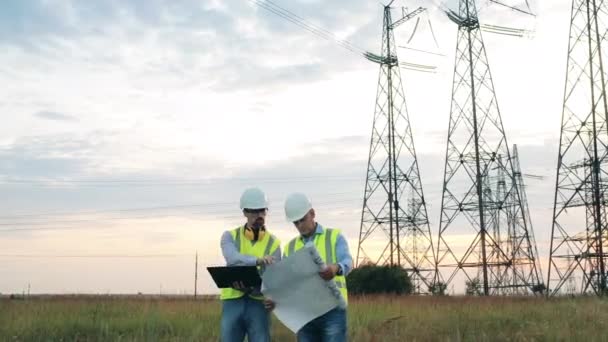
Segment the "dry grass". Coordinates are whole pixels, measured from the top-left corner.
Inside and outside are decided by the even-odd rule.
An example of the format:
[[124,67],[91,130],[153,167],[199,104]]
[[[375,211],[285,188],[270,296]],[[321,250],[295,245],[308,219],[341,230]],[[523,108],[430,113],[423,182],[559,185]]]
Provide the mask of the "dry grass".
[[[355,298],[350,301],[349,312],[349,329],[350,341],[574,341],[608,341],[608,301],[595,298],[557,299],[549,300],[533,298],[419,297],[398,297],[380,296]],[[50,297],[19,300],[0,299],[0,340],[19,341],[215,341],[219,338],[220,302],[212,297],[196,301],[184,298],[65,296],[60,298]],[[272,327],[274,341],[295,341],[294,335],[275,319]]]

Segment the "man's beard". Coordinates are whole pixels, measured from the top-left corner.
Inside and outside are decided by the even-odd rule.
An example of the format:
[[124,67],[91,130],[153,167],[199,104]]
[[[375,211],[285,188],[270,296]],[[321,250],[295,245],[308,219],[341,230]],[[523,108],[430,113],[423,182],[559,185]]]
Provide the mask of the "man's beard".
[[263,228],[265,224],[265,220],[263,218],[259,218],[253,223],[252,227],[257,230]]

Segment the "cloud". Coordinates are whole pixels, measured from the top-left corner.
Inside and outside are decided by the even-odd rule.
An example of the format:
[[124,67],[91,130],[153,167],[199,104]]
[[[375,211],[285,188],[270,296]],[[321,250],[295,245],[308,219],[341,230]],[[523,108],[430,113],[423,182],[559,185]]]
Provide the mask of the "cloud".
[[66,19],[65,9],[67,8],[64,1],[57,1],[53,2],[33,0],[29,1],[9,0],[3,4],[4,9],[0,15],[0,39],[4,42],[10,42],[16,44],[25,39],[35,39],[35,37],[57,34],[66,34],[70,31]]
[[84,178],[89,179],[102,178],[106,179],[121,178],[133,178],[151,176],[147,178],[161,178],[170,175],[179,174],[185,178],[204,170],[209,178],[221,173],[222,167],[218,161],[194,151],[195,146],[184,145],[172,146],[159,145],[136,139],[128,139],[132,137],[131,128],[115,130],[108,129],[79,133],[47,134],[21,137],[0,148],[0,174],[12,179],[33,178],[40,180],[58,178],[65,179]]
[[84,169],[88,161],[86,157],[95,147],[94,143],[85,139],[75,139],[72,137],[53,136],[24,137],[19,139],[12,144],[4,147],[0,150],[0,173],[7,177],[67,177],[80,174]]
[[[355,242],[358,235],[369,136],[348,136],[314,141],[300,146],[302,153],[285,159],[254,167],[231,170],[227,164],[210,165],[202,160],[195,162],[176,161],[172,168],[174,173],[160,172],[151,167],[137,171],[118,170],[110,175],[97,175],[86,165],[92,161],[83,153],[95,145],[83,141],[91,140],[107,142],[114,134],[108,133],[95,137],[62,139],[51,137],[22,140],[10,150],[14,154],[24,153],[26,159],[38,159],[45,155],[60,154],[70,156],[73,164],[64,173],[78,179],[99,177],[108,180],[131,179],[143,181],[157,180],[145,186],[126,185],[122,186],[77,184],[72,187],[44,188],[22,185],[3,188],[4,193],[13,200],[7,211],[15,210],[22,213],[25,207],[29,213],[69,210],[76,212],[84,210],[117,209],[197,203],[210,205],[162,210],[106,213],[91,215],[77,215],[76,218],[93,220],[88,223],[53,225],[57,227],[82,227],[77,231],[54,232],[33,231],[7,234],[11,241],[26,239],[34,243],[27,253],[44,254],[44,246],[55,246],[52,241],[62,241],[62,254],[77,254],[81,245],[76,241],[83,236],[91,242],[90,249],[96,251],[112,247],[105,253],[129,251],[133,254],[143,254],[153,250],[159,253],[180,250],[193,250],[199,246],[209,246],[205,253],[207,259],[220,254],[215,240],[223,230],[240,224],[242,220],[238,208],[238,198],[243,189],[251,184],[261,186],[269,195],[271,204],[268,225],[281,236],[292,237],[296,232],[283,220],[282,207],[285,196],[291,191],[305,191],[313,199],[320,222],[341,229],[348,238]],[[442,150],[434,154],[419,156],[425,191],[434,208],[430,216],[433,239],[436,240],[443,161]],[[544,155],[547,151],[537,146],[520,146],[523,168]],[[223,177],[211,178],[209,182],[195,181],[186,186],[175,185],[175,181],[186,175],[203,179],[213,173],[214,168],[227,170]],[[116,283],[112,290],[130,289],[134,284]],[[74,216],[54,216],[52,220],[73,220]],[[142,215],[143,219],[104,219]],[[536,238],[543,238],[547,231],[540,228]],[[355,253],[357,245],[351,244],[351,252]],[[28,168],[27,163],[21,163],[22,168]],[[30,263],[28,267],[35,271],[35,267]],[[536,194],[528,197],[535,201]],[[76,290],[83,285],[74,285]],[[2,159],[7,159],[6,151]],[[177,155],[184,152],[176,150]]]
[[[341,229],[354,241],[358,233],[378,72],[379,67],[245,0],[205,1],[126,1],[9,0],[0,16],[0,44],[5,52],[0,57],[0,81],[7,85],[1,111],[14,114],[1,128],[0,173],[5,180],[36,179],[40,182],[0,183],[5,198],[2,213],[72,212],[203,203],[198,207],[136,212],[140,216],[159,215],[146,219],[122,220],[134,212],[102,214],[91,218],[92,222],[69,225],[92,230],[79,234],[32,231],[19,235],[39,244],[28,244],[31,253],[55,247],[58,240],[67,253],[87,240],[93,250],[109,247],[120,253],[151,240],[159,252],[178,250],[199,242],[221,258],[217,241],[222,230],[242,223],[237,201],[243,188],[255,184],[265,188],[271,199],[270,224],[283,236],[293,237],[295,230],[283,219],[282,206],[286,193],[305,190],[313,199],[321,221]],[[439,219],[452,77],[456,27],[441,13],[440,22],[432,24],[446,55],[444,73],[436,76],[402,73],[423,183],[435,239]],[[550,104],[560,105],[561,98],[538,101],[537,82],[521,82],[523,75],[536,75],[540,64],[547,70],[543,83],[564,84],[553,80],[556,68],[547,63],[522,63],[492,58],[500,89],[510,88],[529,93],[539,109],[523,102],[515,91],[505,101],[505,117],[510,142],[519,142],[524,172],[545,175],[555,166],[554,140],[539,147],[539,131],[549,130],[545,122]],[[276,2],[284,7],[364,49],[379,53],[381,39],[382,9],[378,2],[363,0],[343,0]],[[529,180],[529,202],[551,202],[552,185]],[[493,39],[510,49],[494,44],[491,51],[507,59],[518,59],[512,51],[524,51],[508,41]],[[113,291],[138,286],[118,281],[122,278],[104,272]],[[415,19],[399,27],[397,41],[409,38],[415,24]],[[545,50],[561,54],[563,49],[540,47],[539,59],[548,59]],[[514,73],[513,65],[530,65],[531,72]],[[48,125],[48,120],[63,122],[78,121],[78,125]],[[534,219],[550,220],[545,212],[533,212]],[[539,220],[539,231],[546,240],[547,225]],[[552,37],[541,42],[554,42],[553,25],[546,24]],[[567,31],[558,35],[566,47]],[[399,50],[401,59],[411,61],[410,56]],[[20,274],[38,274],[35,268]],[[394,10],[393,19],[401,15],[399,8]],[[103,222],[113,215],[122,219]],[[24,245],[5,242],[5,246]]]
[[218,91],[230,91],[256,88],[262,85],[268,90],[277,89],[288,84],[314,82],[328,77],[331,73],[327,66],[319,63],[302,64],[274,67],[246,63],[234,63],[235,68],[228,68],[223,79],[217,80],[211,89]]
[[76,117],[58,112],[48,111],[41,111],[34,113],[34,116],[44,119],[55,121],[74,122],[79,120]]
[[[12,1],[0,17],[0,36],[5,38],[1,44],[20,47],[25,54],[36,54],[42,63],[54,62],[65,63],[67,59],[88,65],[107,65],[113,69],[128,73],[148,84],[157,76],[173,75],[184,83],[191,83],[192,78],[216,91],[233,91],[243,89],[274,89],[281,85],[312,82],[326,78],[337,71],[346,71],[359,64],[366,63],[363,58],[346,52],[336,44],[317,37],[288,21],[249,2],[227,1],[217,8],[207,8],[196,1],[173,2],[157,1],[144,2],[136,0],[124,1],[69,2],[59,0],[50,3],[42,1],[23,2]],[[372,35],[374,47],[379,40],[380,26],[376,24],[373,33],[364,29],[377,19],[367,14],[377,6],[361,0],[350,2],[348,11],[337,1],[326,3],[299,3],[294,6],[283,4],[285,8],[291,9],[310,19],[312,23],[339,33],[341,38],[367,42]],[[344,26],[337,23],[361,23]],[[285,40],[276,36],[279,31]]]

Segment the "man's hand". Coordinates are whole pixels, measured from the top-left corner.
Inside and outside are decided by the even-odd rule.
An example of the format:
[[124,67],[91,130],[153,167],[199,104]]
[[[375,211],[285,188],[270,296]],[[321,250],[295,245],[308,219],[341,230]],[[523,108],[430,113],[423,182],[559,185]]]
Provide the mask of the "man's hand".
[[274,310],[274,309],[276,305],[274,301],[273,301],[269,298],[265,298],[263,302],[266,309],[266,310],[270,311]]
[[232,283],[232,288],[237,289],[235,290],[243,291],[249,288],[245,286],[242,281],[236,281]]
[[336,264],[330,264],[326,266],[326,267],[323,271],[319,272],[320,277],[325,280],[330,280],[334,278],[338,271],[338,265]]
[[261,258],[258,258],[256,262],[256,265],[260,266],[265,265],[269,265],[273,263],[275,261],[273,256],[268,255]]

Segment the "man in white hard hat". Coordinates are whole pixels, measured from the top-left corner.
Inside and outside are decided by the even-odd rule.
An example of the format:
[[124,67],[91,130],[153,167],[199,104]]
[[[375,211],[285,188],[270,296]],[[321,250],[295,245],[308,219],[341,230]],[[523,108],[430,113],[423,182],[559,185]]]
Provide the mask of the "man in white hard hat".
[[[248,188],[243,193],[240,199],[240,207],[247,220],[245,224],[223,233],[221,240],[221,247],[227,266],[257,266],[262,272],[265,266],[281,259],[280,241],[266,230],[265,221],[268,208],[268,201],[263,191],[258,188]],[[270,312],[274,307],[274,303],[264,298],[259,288],[246,288],[238,284],[234,284],[233,288],[222,289],[220,298],[222,302],[221,335],[221,342],[243,342],[246,335],[249,342],[270,342]]]
[[[352,268],[352,260],[346,240],[339,230],[324,227],[315,221],[315,211],[308,197],[301,193],[293,193],[288,196],[285,203],[285,212],[287,220],[295,225],[300,235],[289,242],[284,251],[284,258],[308,244],[314,245],[327,266],[323,271],[319,272],[319,276],[325,280],[334,280],[345,300],[349,300],[346,285],[346,276]],[[336,307],[325,314],[309,322],[297,332],[297,341],[302,342],[328,341],[337,342],[347,341],[347,318],[346,309]]]

